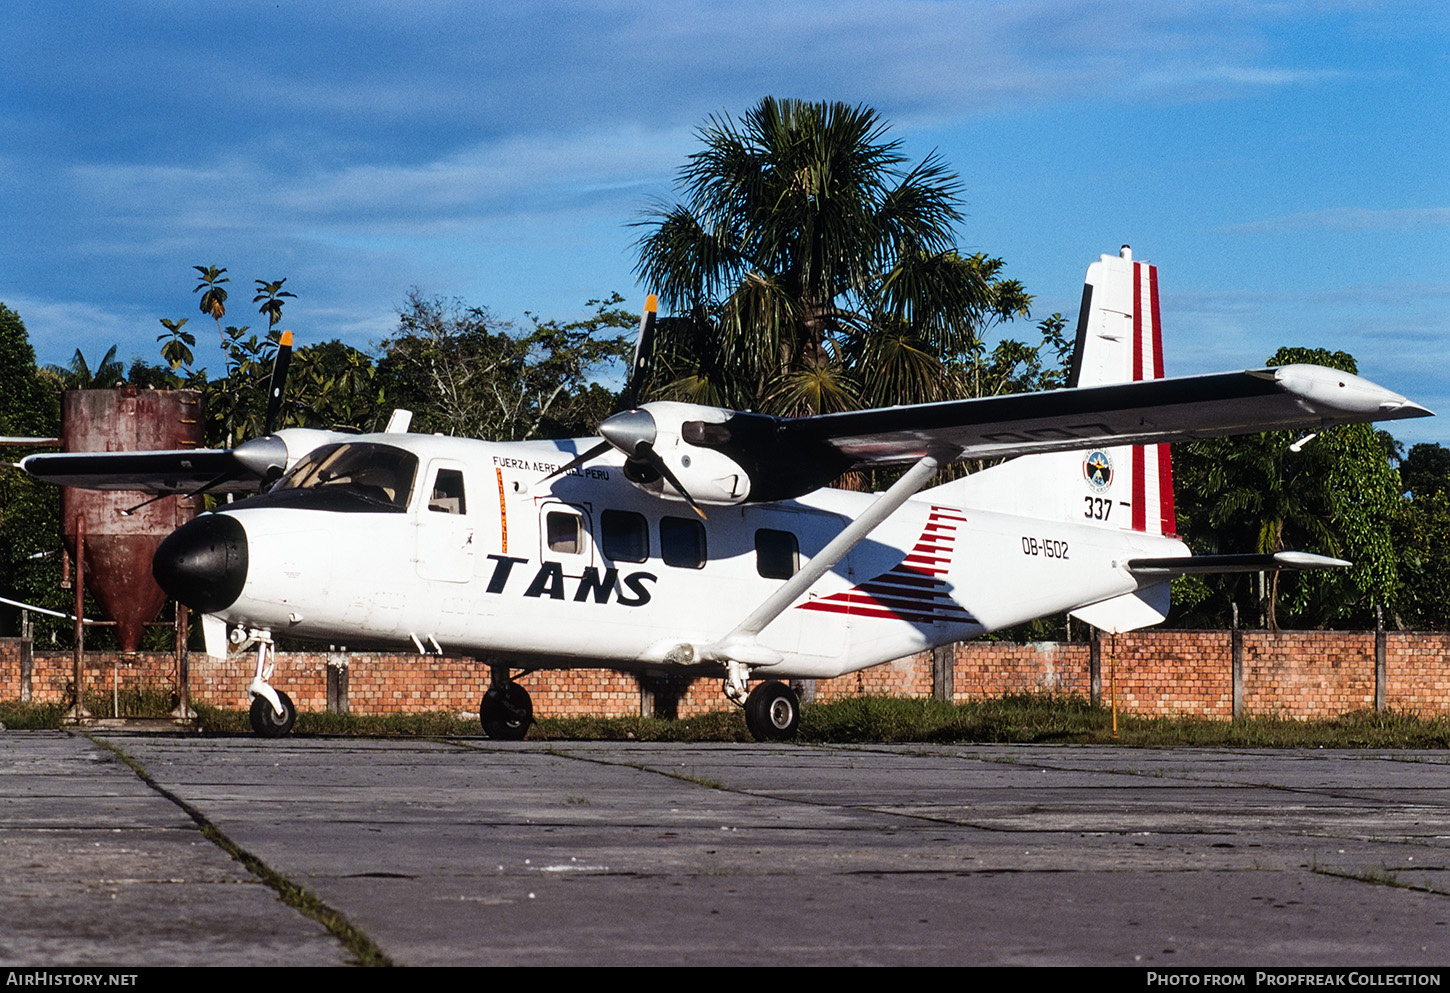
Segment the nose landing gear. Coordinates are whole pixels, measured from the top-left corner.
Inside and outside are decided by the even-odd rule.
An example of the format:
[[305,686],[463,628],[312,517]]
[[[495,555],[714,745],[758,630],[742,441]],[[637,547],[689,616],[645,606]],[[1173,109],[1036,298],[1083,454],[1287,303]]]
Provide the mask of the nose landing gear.
[[240,634],[242,647],[254,642],[257,647],[257,661],[254,677],[247,690],[251,699],[249,722],[254,732],[263,737],[280,737],[289,733],[295,724],[297,713],[292,700],[286,693],[271,686],[269,682],[274,670],[275,660],[275,646],[270,631],[249,631],[244,636],[239,628],[233,635],[234,642]]

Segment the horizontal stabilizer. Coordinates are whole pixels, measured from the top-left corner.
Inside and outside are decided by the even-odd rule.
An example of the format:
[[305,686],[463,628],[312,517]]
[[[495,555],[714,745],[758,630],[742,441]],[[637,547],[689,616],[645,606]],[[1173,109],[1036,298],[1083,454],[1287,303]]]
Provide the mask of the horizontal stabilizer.
[[1306,552],[1287,551],[1271,554],[1231,554],[1132,559],[1127,562],[1127,568],[1137,576],[1152,578],[1197,574],[1262,572],[1290,569],[1344,568],[1352,565],[1348,561]]

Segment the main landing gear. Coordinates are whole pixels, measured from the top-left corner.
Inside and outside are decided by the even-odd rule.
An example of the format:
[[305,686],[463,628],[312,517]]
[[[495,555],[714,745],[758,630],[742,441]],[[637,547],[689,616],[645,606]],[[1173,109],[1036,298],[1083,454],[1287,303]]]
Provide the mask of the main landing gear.
[[510,680],[507,666],[492,666],[491,671],[491,685],[484,695],[480,705],[480,717],[483,730],[489,738],[497,740],[522,740],[533,722],[532,702],[527,690]]
[[[275,646],[269,631],[251,631],[242,637],[242,645],[251,642],[257,644],[257,662],[254,677],[248,688],[251,704],[249,714],[250,725],[255,733],[262,737],[275,738],[288,734],[295,724],[297,713],[292,700],[286,693],[271,686],[269,682],[274,670],[275,660]],[[242,635],[239,628],[234,637]]]
[[800,705],[798,696],[788,685],[776,680],[765,681],[746,694],[748,668],[738,663],[730,662],[722,688],[727,697],[744,708],[747,728],[757,741],[777,741],[792,739],[797,734],[800,718]]

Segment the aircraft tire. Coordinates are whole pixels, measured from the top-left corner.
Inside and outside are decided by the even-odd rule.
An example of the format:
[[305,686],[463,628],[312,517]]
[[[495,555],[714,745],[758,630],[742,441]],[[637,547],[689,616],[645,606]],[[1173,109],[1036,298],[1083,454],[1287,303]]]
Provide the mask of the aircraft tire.
[[800,704],[797,695],[784,683],[773,680],[760,684],[748,695],[745,705],[745,716],[748,729],[756,741],[775,741],[793,739],[797,733],[800,717]]
[[284,712],[281,716],[277,715],[271,704],[265,697],[258,695],[253,698],[249,714],[250,724],[255,733],[262,737],[272,738],[284,736],[292,730],[296,720],[296,708],[289,696],[283,691],[277,690]]
[[531,697],[524,688],[512,682],[491,686],[482,699],[480,706],[480,717],[483,730],[488,737],[495,740],[523,740],[533,722]]

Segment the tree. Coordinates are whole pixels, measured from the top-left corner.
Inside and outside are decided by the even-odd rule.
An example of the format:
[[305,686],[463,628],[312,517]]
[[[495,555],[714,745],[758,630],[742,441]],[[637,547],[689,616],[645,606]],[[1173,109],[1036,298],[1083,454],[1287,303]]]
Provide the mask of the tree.
[[960,182],[934,153],[912,167],[874,110],[867,107],[766,98],[739,122],[714,117],[697,133],[705,146],[679,173],[685,203],[657,209],[644,220],[637,271],[678,316],[660,322],[655,393],[703,402],[795,414],[880,404],[928,401],[970,392],[969,374],[980,355],[982,330],[993,321],[1026,314],[1030,299],[1018,283],[1000,279],[1001,260],[958,254],[953,232],[960,219]]
[[162,341],[161,356],[169,364],[173,373],[184,367],[189,371],[194,358],[193,348],[196,341],[194,335],[182,329],[189,319],[184,318],[176,320],[159,319],[165,329],[164,333],[157,336],[157,341]]
[[79,348],[67,366],[50,366],[50,371],[57,375],[64,389],[110,389],[121,385],[125,379],[124,365],[116,358],[117,346],[113,344],[93,370]]
[[1436,443],[1419,443],[1411,447],[1408,454],[1401,462],[1399,469],[1402,481],[1407,491],[1416,499],[1430,496],[1439,491],[1450,490],[1450,450]]
[[225,304],[228,297],[227,290],[220,285],[230,280],[222,275],[228,270],[214,266],[194,266],[200,275],[200,281],[192,292],[204,291],[199,303],[199,311],[214,318],[219,333],[222,337],[222,347],[226,352],[228,342],[223,334],[220,321],[226,312]]
[[36,366],[34,351],[29,339],[27,330],[19,314],[0,303],[0,436],[54,436],[59,427],[59,406],[55,392],[46,388]]
[[[1212,577],[1188,584],[1190,608],[1222,624],[1231,602],[1247,594],[1259,603],[1266,627],[1278,628],[1281,610],[1298,626],[1323,626],[1334,623],[1372,623],[1375,605],[1392,605],[1399,586],[1392,528],[1399,512],[1401,483],[1391,463],[1392,443],[1369,425],[1333,426],[1294,449],[1294,436],[1281,432],[1191,441],[1174,449],[1175,490],[1179,529],[1195,551],[1205,553],[1245,551],[1272,553],[1288,549],[1308,551],[1351,560],[1351,569],[1267,574],[1256,591],[1257,576]],[[1304,348],[1280,348],[1267,364],[1315,363],[1355,373],[1357,364],[1348,353]]]
[[293,356],[284,410],[291,412],[291,423],[297,426],[329,428],[346,425],[364,431],[381,430],[386,412],[382,392],[378,384],[376,364],[368,355],[337,340],[299,347]]
[[284,298],[295,298],[295,294],[281,289],[286,282],[286,278],[271,282],[256,279],[257,291],[252,303],[262,303],[258,312],[268,317],[270,331],[280,322]]
[[632,343],[619,332],[634,326],[637,316],[614,306],[623,300],[617,295],[587,303],[596,310],[590,318],[573,322],[542,321],[530,314],[532,328],[522,332],[480,307],[471,307],[460,301],[425,297],[414,289],[400,314],[398,333],[384,343],[378,372],[386,407],[402,407],[415,411],[415,429],[496,440],[521,440],[540,436],[586,435],[594,431],[599,419],[611,412],[614,395],[597,382],[598,377],[625,357]]

